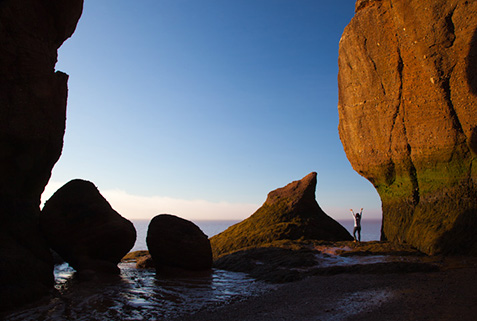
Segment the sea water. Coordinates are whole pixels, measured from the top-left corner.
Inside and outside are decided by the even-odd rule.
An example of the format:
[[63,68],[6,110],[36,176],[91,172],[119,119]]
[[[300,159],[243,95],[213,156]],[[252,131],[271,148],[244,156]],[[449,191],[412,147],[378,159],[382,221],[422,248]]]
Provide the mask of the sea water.
[[[211,237],[225,230],[229,227],[239,222],[238,220],[198,220],[193,222],[209,237]],[[377,219],[365,219],[363,218],[361,222],[362,227],[361,234],[361,241],[372,241],[380,239],[381,221]],[[136,243],[131,251],[147,250],[146,237],[149,220],[132,220],[133,223],[136,229],[137,235]],[[338,220],[338,222],[352,234],[354,225],[354,221],[352,220]]]
[[[193,222],[209,237],[211,237],[223,231],[229,227],[239,222],[238,220],[198,220]],[[146,241],[147,231],[150,220],[131,220],[135,227],[137,235],[135,244],[131,251],[147,250],[147,246]]]
[[193,277],[174,277],[157,275],[154,269],[136,269],[133,263],[119,263],[121,271],[119,276],[104,277],[88,281],[82,280],[74,274],[74,270],[66,264],[55,266],[55,287],[57,291],[49,301],[37,306],[12,313],[6,316],[6,320],[14,321],[37,320],[162,320],[177,317],[237,301],[251,296],[258,295],[274,287],[250,278],[244,274],[215,269]]
[[[363,218],[361,221],[361,241],[379,241],[381,233],[381,227],[382,219],[367,219]],[[354,226],[354,220],[350,219],[351,220],[338,220],[338,222],[348,230],[352,234]]]

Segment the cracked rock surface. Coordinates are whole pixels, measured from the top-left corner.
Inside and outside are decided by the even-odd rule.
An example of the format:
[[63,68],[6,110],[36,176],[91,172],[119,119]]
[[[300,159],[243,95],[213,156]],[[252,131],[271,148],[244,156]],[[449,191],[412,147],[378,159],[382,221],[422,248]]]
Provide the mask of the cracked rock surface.
[[355,16],[345,30],[340,41],[339,58],[339,132],[346,154],[354,169],[374,185],[382,199],[383,217],[382,239],[410,244],[429,254],[442,253],[477,253],[477,239],[475,232],[477,225],[477,160],[476,156],[477,104],[477,2],[460,0],[408,0],[402,1],[380,0],[357,0]]

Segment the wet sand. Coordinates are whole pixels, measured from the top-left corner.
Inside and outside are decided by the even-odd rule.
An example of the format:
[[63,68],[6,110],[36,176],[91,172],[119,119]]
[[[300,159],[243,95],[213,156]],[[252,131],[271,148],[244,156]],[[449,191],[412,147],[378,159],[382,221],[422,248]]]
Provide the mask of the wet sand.
[[466,259],[454,259],[446,261],[439,272],[395,274],[342,274],[330,276],[315,276],[297,282],[280,285],[277,289],[244,301],[220,307],[211,311],[204,311],[188,316],[183,316],[177,320],[213,321],[242,320],[294,320],[299,321],[322,320],[462,320],[477,320],[477,259]]

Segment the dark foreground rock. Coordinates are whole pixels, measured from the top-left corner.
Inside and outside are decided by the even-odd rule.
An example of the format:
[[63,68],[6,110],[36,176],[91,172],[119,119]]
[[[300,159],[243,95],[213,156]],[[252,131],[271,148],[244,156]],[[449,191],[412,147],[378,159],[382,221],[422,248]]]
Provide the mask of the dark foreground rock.
[[439,259],[427,257],[417,250],[413,250],[406,246],[401,246],[384,242],[364,242],[359,244],[351,242],[322,242],[312,243],[290,242],[276,242],[274,246],[248,249],[225,255],[214,261],[214,266],[219,269],[247,273],[253,278],[271,283],[283,283],[295,281],[317,275],[333,275],[345,273],[364,274],[408,273],[419,272],[434,272],[439,270]]
[[202,232],[198,226],[191,222],[173,215],[165,214],[161,214],[153,218],[149,224],[146,241],[156,269],[171,268],[176,268],[194,271],[206,270],[212,268],[212,255],[210,243],[207,236]]
[[62,148],[66,114],[67,86],[68,75],[56,70],[57,50],[67,38],[71,36],[82,13],[83,0],[55,0],[47,1],[25,0],[1,0],[0,5],[0,194],[0,294],[0,311],[39,298],[53,287],[53,267],[50,252],[39,231],[38,222],[40,196],[50,177],[52,168],[60,156]]
[[265,248],[257,248],[235,252],[229,255],[222,256],[213,263],[216,268],[230,271],[247,273],[253,278],[273,283],[280,283],[296,281],[306,277],[300,270],[309,268],[317,265],[317,260],[315,256],[316,251],[305,249],[295,250],[283,248],[269,247]]
[[63,186],[47,201],[40,215],[40,227],[51,248],[55,251],[79,273],[89,270],[110,273],[119,273],[118,264],[134,245],[136,238],[136,232],[133,224],[115,211],[91,182],[80,180],[73,180]]
[[325,214],[316,201],[315,192],[317,181],[317,174],[312,172],[301,180],[293,182],[284,187],[270,192],[264,204],[251,216],[245,220],[230,227],[225,231],[211,238],[211,242],[215,259],[225,254],[250,247],[259,247],[280,240],[315,240],[344,241],[353,239],[347,230],[332,218]]
[[384,0],[380,1],[360,0],[356,2],[356,14],[341,36],[339,52],[339,132],[346,154],[354,169],[374,185],[382,199],[383,219],[382,238],[393,242],[408,243],[429,254],[477,254],[477,147],[477,1],[457,0],[442,0],[426,1],[408,0],[398,1]]

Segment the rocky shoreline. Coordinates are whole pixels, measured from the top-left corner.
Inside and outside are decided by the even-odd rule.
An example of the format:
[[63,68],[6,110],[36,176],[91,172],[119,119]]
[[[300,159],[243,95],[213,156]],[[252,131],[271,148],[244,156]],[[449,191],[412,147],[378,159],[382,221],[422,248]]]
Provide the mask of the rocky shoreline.
[[[228,271],[245,273],[254,279],[273,284],[288,283],[319,275],[334,275],[346,273],[351,274],[376,274],[426,272],[435,272],[440,270],[443,263],[444,257],[428,256],[411,247],[385,242],[376,241],[355,243],[348,241],[332,242],[322,241],[308,242],[292,241],[291,240],[270,243],[258,248],[249,248],[226,255],[216,259],[213,264],[214,268]],[[123,258],[124,263],[136,263],[136,268],[155,268],[150,265],[144,265],[144,261],[151,256],[148,251],[136,251],[130,253]]]
[[210,321],[245,320],[253,321],[270,320],[294,320],[298,321],[321,320],[474,320],[477,310],[475,303],[477,299],[477,263],[475,259],[461,258],[444,259],[440,264],[440,270],[432,272],[351,274],[345,273],[328,276],[313,276],[300,281],[284,284],[274,291],[240,302],[187,316],[183,316],[173,320],[206,320]]
[[428,256],[410,247],[391,243],[374,241],[358,243],[350,242],[320,242],[313,244],[307,244],[296,242],[286,242],[277,246],[263,247],[237,252],[214,261],[215,267],[244,272],[257,279],[278,285],[266,293],[233,303],[205,309],[197,313],[170,320],[299,320],[465,320],[473,320],[477,311],[476,301],[477,297],[477,258],[469,257],[458,257]]
[[[409,247],[374,241],[358,243],[350,242],[326,242],[308,243],[290,242],[238,252],[223,257],[230,261],[226,264],[217,259],[211,276],[200,275],[157,277],[154,268],[134,268],[134,263],[149,255],[146,250],[129,253],[120,265],[122,270],[120,278],[108,281],[102,280],[99,289],[96,281],[81,281],[70,275],[50,301],[16,311],[0,317],[10,320],[34,319],[39,316],[53,320],[69,317],[94,315],[97,320],[106,320],[113,316],[117,319],[125,318],[159,320],[348,320],[424,320],[471,320],[476,314],[477,258],[427,256]],[[181,299],[175,295],[170,298],[183,303],[174,308],[164,306],[167,291],[177,292],[185,280],[194,286],[183,288],[187,296],[196,290],[197,285],[206,280],[203,294]],[[224,293],[236,292],[224,300],[216,299],[220,294],[212,290],[235,275],[243,275],[241,281],[224,287]],[[252,287],[243,293],[240,287]],[[222,275],[222,279],[217,282],[217,275]]]

